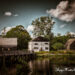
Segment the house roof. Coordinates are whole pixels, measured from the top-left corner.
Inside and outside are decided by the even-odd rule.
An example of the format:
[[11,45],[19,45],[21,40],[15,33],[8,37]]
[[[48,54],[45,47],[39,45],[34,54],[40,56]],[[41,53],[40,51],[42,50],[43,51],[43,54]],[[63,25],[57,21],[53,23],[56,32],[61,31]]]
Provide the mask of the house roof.
[[40,36],[36,38],[31,41],[35,41],[38,42],[38,41],[42,42],[46,41],[46,42],[50,41],[46,38]]

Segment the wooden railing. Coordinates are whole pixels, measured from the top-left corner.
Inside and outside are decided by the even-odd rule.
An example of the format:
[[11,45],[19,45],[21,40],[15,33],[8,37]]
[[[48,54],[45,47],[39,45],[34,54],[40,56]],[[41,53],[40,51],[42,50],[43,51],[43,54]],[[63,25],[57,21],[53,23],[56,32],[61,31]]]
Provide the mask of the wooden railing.
[[12,51],[0,51],[0,56],[11,56],[24,55],[28,55],[33,54],[33,53],[20,50],[15,50],[17,51],[14,50]]

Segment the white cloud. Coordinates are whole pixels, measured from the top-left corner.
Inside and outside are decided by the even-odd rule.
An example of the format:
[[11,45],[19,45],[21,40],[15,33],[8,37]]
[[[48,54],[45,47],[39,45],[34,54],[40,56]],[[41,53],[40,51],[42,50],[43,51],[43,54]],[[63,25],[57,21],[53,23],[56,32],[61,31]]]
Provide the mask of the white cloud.
[[27,28],[28,33],[29,32],[33,31],[34,27],[31,25],[30,24]]
[[52,9],[48,11],[47,9],[47,13],[52,15],[52,16],[57,18],[63,21],[70,22],[74,20],[75,20],[75,1],[70,3],[69,1],[62,1],[57,5],[56,9]]
[[75,35],[75,32],[70,32],[71,35]]
[[16,14],[14,15],[12,15],[16,17],[20,15]]
[[63,28],[68,24],[63,24],[59,26],[61,27],[59,28]]
[[29,25],[26,30],[30,33],[31,37],[34,38],[34,37],[32,33],[32,32],[34,29],[35,28],[31,25]]
[[1,34],[4,33],[5,34],[13,28],[16,26],[11,26],[13,27],[6,27],[4,31],[4,28],[1,32]]
[[17,14],[13,14],[12,12],[8,11],[7,11],[3,14],[6,16],[15,16],[16,17],[20,15]]
[[4,15],[7,16],[12,16],[12,13],[8,11],[9,12],[5,12]]
[[34,38],[33,34],[31,34],[31,38]]

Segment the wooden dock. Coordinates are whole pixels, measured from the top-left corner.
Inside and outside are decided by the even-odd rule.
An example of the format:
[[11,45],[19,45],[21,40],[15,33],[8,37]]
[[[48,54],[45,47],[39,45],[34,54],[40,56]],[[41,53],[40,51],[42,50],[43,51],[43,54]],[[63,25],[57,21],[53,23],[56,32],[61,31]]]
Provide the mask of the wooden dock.
[[0,65],[1,63],[4,67],[5,65],[5,64],[9,62],[10,63],[12,64],[20,62],[19,61],[19,59],[22,59],[26,61],[32,60],[36,58],[36,54],[34,53],[28,52],[21,50],[14,50],[12,51],[0,51]]
[[0,51],[0,57],[5,56],[19,56],[30,55],[34,55],[34,53],[27,52],[25,51],[18,50],[14,50],[12,51]]

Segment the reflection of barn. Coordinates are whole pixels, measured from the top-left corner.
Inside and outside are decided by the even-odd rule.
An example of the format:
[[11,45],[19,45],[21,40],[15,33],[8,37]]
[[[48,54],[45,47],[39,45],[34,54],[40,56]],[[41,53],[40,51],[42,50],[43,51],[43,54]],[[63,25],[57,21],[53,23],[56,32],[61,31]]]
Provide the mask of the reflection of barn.
[[0,38],[0,50],[8,50],[12,49],[16,50],[17,48],[17,38]]
[[75,50],[75,39],[69,39],[66,44],[67,45],[65,45],[67,50]]

